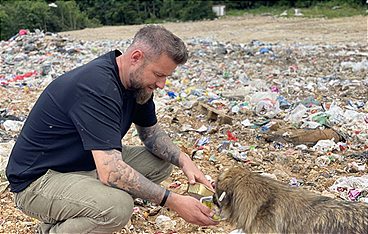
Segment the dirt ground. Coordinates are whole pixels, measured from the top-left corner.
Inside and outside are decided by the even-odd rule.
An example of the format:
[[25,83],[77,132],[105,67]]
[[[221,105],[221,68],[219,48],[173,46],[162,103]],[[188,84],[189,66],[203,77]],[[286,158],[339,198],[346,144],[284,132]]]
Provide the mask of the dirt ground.
[[[333,19],[280,18],[267,16],[244,16],[240,17],[226,17],[212,21],[206,21],[182,23],[165,23],[164,26],[183,39],[200,38],[209,38],[224,42],[243,43],[248,43],[253,40],[277,43],[278,42],[285,44],[293,43],[314,44],[334,44],[357,43],[362,44],[367,43],[367,18],[362,16]],[[0,233],[32,233],[36,231],[37,221],[22,214],[19,210],[14,207],[13,196],[8,190],[0,195]],[[85,40],[122,40],[131,38],[142,25],[135,25],[133,26],[114,26],[80,30],[60,33],[71,38]],[[218,227],[206,228],[199,228],[193,225],[188,225],[174,214],[166,210],[161,210],[160,213],[169,216],[177,222],[177,233],[227,233],[235,228],[227,223],[221,223]],[[121,233],[162,233],[155,228],[155,215],[146,217],[141,217],[138,212],[132,219],[132,223],[135,227],[134,232],[127,229],[122,230]],[[212,176],[216,176],[217,168],[206,160],[206,163],[200,163],[200,167],[206,168],[208,173]],[[179,172],[175,171],[172,180],[166,181],[165,186],[169,186],[174,181],[181,181],[185,184],[185,178]],[[0,88],[0,96],[5,96],[10,100],[12,99],[11,95],[7,95],[9,91]],[[34,90],[35,94],[31,101],[35,99],[41,90]],[[22,94],[16,93],[16,96],[22,101]],[[148,213],[153,210],[146,206],[140,209],[148,209]],[[233,165],[231,163],[224,163],[224,167]],[[175,191],[182,192],[180,189],[170,188]],[[28,105],[21,108],[27,111]],[[225,162],[225,159],[218,158],[219,161]],[[164,232],[167,233],[176,233],[174,232]],[[171,131],[175,131],[174,127]]]
[[[367,43],[367,17],[360,16],[345,18],[328,19],[318,18],[285,18],[266,16],[243,16],[241,17],[226,17],[211,21],[190,22],[182,23],[164,23],[163,25],[170,30],[183,39],[198,38],[212,38],[224,42],[247,43],[255,39],[261,41],[291,43],[295,42],[308,43],[350,43],[352,42]],[[139,24],[132,26],[113,26],[98,28],[87,29],[76,31],[65,32],[61,33],[76,39],[89,40],[114,39],[115,40],[132,38],[137,29],[141,27]]]

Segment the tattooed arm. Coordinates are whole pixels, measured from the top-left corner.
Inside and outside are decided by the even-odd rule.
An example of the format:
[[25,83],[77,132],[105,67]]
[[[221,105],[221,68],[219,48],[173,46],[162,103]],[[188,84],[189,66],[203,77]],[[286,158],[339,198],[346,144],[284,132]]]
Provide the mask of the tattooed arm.
[[155,155],[181,168],[184,173],[188,177],[189,183],[201,182],[211,188],[212,187],[209,181],[205,178],[204,174],[200,171],[189,157],[184,153],[180,152],[179,148],[175,145],[169,137],[160,127],[157,123],[150,127],[143,127],[136,125],[137,130],[140,138],[148,150]]
[[162,130],[157,123],[150,127],[141,127],[137,125],[136,126],[139,136],[145,146],[150,152],[166,161],[168,161],[177,166],[180,167],[180,157],[181,157],[179,148],[175,145],[166,133],[166,132]]
[[[139,197],[159,204],[164,196],[165,189],[154,183],[146,178],[123,161],[121,156],[121,152],[117,150],[92,150],[93,155],[99,179],[103,183],[109,186],[123,190],[136,197]],[[192,197],[176,194],[171,192],[166,202],[166,206],[175,211],[184,219],[188,222],[199,225],[206,226],[211,225],[215,225],[218,223],[211,220],[213,213],[208,207],[202,205],[199,201]]]
[[160,203],[164,195],[165,189],[154,183],[135,170],[127,164],[122,160],[121,152],[117,150],[93,150],[92,152],[96,166],[99,178],[103,183],[112,187],[121,189],[126,191],[132,195],[138,197],[149,200],[158,204]]

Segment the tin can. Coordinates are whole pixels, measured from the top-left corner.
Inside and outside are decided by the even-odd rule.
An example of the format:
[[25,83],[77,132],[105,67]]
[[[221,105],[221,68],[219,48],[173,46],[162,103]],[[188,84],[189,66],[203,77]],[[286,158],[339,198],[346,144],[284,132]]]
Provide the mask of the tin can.
[[209,208],[213,211],[214,211],[214,215],[210,218],[215,221],[220,221],[225,220],[221,215],[221,210],[213,201],[213,196],[210,196],[206,197],[202,197],[200,200],[201,203]]
[[191,196],[196,197],[194,198],[201,199],[202,197],[206,197],[211,196],[215,193],[212,190],[205,185],[200,183],[196,183],[194,184],[189,184],[187,189],[187,193]]

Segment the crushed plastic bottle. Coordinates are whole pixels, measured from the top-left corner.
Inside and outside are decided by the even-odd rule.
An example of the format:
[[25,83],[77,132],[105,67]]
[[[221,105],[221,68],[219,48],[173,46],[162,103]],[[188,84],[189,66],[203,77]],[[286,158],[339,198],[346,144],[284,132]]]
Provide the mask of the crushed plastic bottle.
[[172,220],[170,217],[163,215],[158,215],[155,220],[155,224],[157,225],[159,229],[165,232],[169,230],[174,230],[176,225],[176,221]]
[[11,120],[6,120],[3,124],[4,127],[6,131],[8,131],[19,132],[21,129],[23,125],[23,122],[19,121]]
[[303,118],[303,117],[306,113],[307,112],[307,108],[302,104],[298,104],[290,113],[286,118],[286,120],[291,122],[292,123],[297,124],[301,122]]
[[338,145],[332,139],[330,140],[319,140],[316,145],[315,145],[311,148],[315,151],[322,152],[331,152],[331,151],[339,149]]

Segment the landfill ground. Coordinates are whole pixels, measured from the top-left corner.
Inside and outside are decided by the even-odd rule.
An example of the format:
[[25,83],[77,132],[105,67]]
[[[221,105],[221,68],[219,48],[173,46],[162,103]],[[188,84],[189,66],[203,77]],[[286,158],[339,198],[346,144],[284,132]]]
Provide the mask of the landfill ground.
[[[237,165],[248,167],[255,172],[264,173],[291,186],[304,188],[330,197],[358,202],[368,202],[368,77],[367,18],[362,16],[332,19],[283,18],[267,16],[244,16],[240,17],[225,17],[219,20],[184,23],[167,23],[163,25],[186,41],[191,57],[184,66],[180,66],[168,81],[164,90],[156,91],[156,107],[159,121],[178,146],[190,155],[205,174],[215,180],[221,170]],[[34,233],[39,222],[23,214],[15,207],[4,173],[7,158],[23,123],[39,94],[49,82],[65,72],[115,48],[126,49],[128,42],[141,25],[106,27],[54,34],[31,32],[0,43],[0,233]],[[200,227],[186,223],[173,212],[138,199],[129,225],[117,233],[229,233],[236,227],[223,220],[217,227]],[[186,193],[186,178],[180,170],[175,169],[171,177],[161,184],[167,188],[178,193]],[[123,140],[124,144],[140,144],[136,132],[133,127]]]

